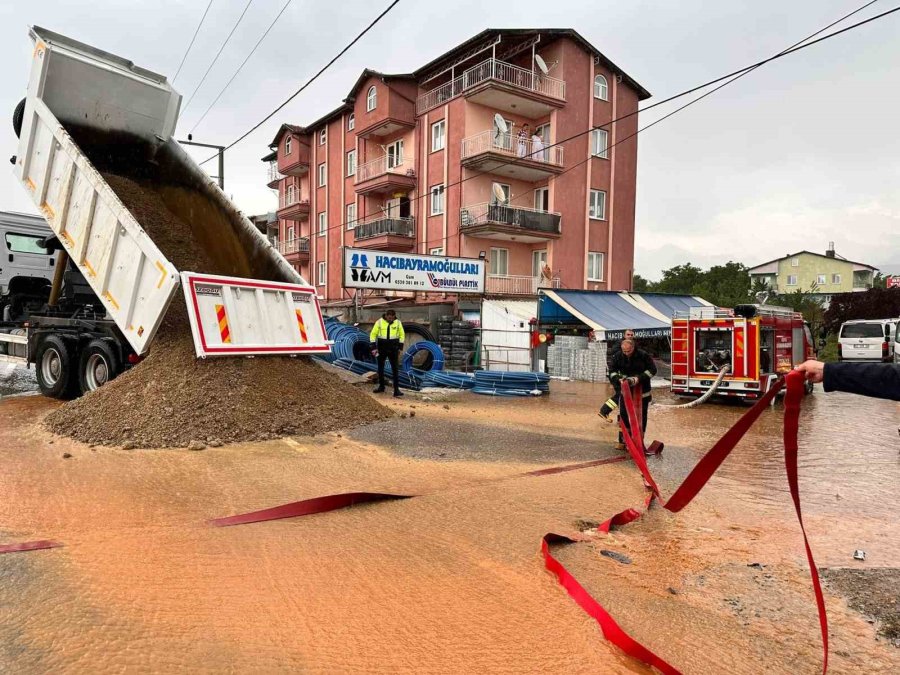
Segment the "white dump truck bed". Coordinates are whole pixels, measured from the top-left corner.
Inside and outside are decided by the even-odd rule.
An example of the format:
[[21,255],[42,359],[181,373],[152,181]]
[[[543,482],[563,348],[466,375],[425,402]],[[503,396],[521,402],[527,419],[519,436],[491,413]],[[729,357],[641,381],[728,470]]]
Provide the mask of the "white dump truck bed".
[[[249,281],[272,281],[308,287],[306,283],[173,139],[181,97],[162,76],[135,66],[132,62],[35,26],[31,31],[35,46],[14,172],[62,244],[135,352],[146,353],[180,284],[180,271],[171,263],[116,194],[73,137],[75,128],[114,138],[130,138],[160,151],[174,172],[189,178],[178,194],[165,195],[178,204],[189,202],[185,216],[210,219],[218,235],[204,239],[211,257],[241,259],[234,276],[247,276]],[[308,293],[292,310],[300,313],[296,331],[286,334],[283,317],[277,317],[271,327],[261,323],[271,314],[254,308],[256,330],[248,336],[247,351],[235,336],[225,353],[203,349],[195,339],[198,355],[325,352],[329,350],[316,294]],[[188,312],[195,324],[205,325],[211,318],[192,314],[206,307],[187,301]],[[230,303],[232,325],[246,324],[248,319],[239,315],[246,304]],[[262,280],[251,278],[262,269],[268,278]],[[278,346],[278,350],[265,350],[266,345]]]

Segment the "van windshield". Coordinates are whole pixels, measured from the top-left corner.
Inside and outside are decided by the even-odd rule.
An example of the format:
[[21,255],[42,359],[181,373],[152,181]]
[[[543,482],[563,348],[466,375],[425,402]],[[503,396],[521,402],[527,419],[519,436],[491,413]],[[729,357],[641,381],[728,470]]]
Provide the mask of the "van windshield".
[[873,338],[884,339],[884,330],[880,323],[863,323],[859,324],[850,324],[842,326],[841,338]]

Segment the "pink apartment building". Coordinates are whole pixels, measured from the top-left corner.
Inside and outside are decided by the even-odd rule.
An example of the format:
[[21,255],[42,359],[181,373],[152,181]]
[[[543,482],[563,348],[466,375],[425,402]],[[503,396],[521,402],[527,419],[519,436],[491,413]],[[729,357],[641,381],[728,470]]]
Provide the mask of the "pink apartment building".
[[[648,92],[572,29],[488,29],[411,73],[389,75],[365,69],[338,108],[305,126],[283,124],[270,146],[269,187],[278,191],[278,247],[290,263],[319,290],[326,307],[350,304],[355,290],[342,288],[342,246],[488,259],[487,293],[500,296],[535,296],[540,268],[549,263],[555,287],[600,290],[630,290],[633,270],[637,143],[638,114],[556,145],[552,144],[636,111]],[[446,294],[384,292],[401,306],[453,302]],[[520,134],[526,123],[531,134]]]

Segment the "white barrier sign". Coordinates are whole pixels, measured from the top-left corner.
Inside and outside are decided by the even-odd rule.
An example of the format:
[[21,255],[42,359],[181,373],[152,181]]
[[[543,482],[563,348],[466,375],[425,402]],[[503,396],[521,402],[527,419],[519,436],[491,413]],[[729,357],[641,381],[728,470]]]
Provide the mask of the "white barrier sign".
[[345,248],[343,262],[343,287],[350,288],[427,292],[468,293],[484,294],[485,290],[485,260],[375,251],[369,249]]

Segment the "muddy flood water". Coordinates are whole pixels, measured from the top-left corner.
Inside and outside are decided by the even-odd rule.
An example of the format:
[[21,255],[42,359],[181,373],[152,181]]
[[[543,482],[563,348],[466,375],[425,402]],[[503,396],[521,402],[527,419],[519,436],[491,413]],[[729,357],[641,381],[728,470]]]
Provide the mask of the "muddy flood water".
[[[0,672],[364,672],[635,673],[648,671],[604,641],[597,627],[544,569],[538,547],[544,533],[588,531],[588,542],[554,548],[554,554],[631,635],[685,673],[820,673],[822,649],[803,545],[784,477],[780,402],[766,412],[695,501],[678,515],[654,508],[640,520],[608,535],[590,535],[590,525],[643,501],[642,479],[629,460],[556,475],[524,477],[521,472],[617,455],[613,427],[596,417],[605,386],[553,381],[551,396],[526,400],[497,399],[464,393],[425,401],[420,394],[390,402],[395,418],[346,432],[187,451],[91,447],[52,436],[39,423],[58,403],[35,396],[0,399],[0,543],[54,538],[64,548],[0,555]],[[900,411],[896,403],[817,391],[805,400],[801,417],[800,478],[805,520],[818,565],[825,571],[833,673],[900,673],[900,649],[886,637],[883,624],[851,606],[849,591],[866,591],[865,580],[849,588],[828,580],[827,570],[895,573],[900,566]],[[711,403],[690,410],[652,407],[647,437],[667,443],[663,455],[648,462],[664,493],[669,495],[700,457],[747,408]],[[367,505],[301,518],[215,529],[206,520],[321,495],[362,490],[421,495],[413,499]],[[881,594],[898,593],[893,576]],[[866,551],[865,562],[852,559],[855,549]]]

